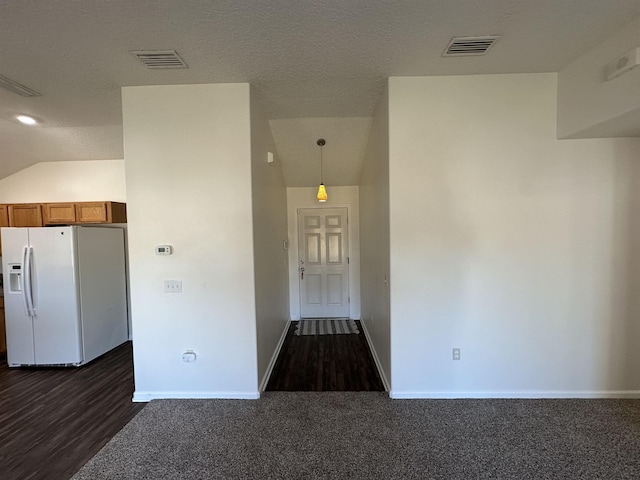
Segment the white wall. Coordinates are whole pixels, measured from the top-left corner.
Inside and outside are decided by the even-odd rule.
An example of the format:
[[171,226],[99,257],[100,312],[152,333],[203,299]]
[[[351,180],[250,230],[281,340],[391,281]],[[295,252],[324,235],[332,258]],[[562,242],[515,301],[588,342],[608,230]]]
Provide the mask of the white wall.
[[126,202],[124,160],[96,160],[94,161],[72,161],[39,163],[0,180],[0,203],[32,203],[90,201],[113,201]]
[[289,295],[291,320],[300,320],[300,302],[298,262],[297,210],[301,208],[320,208],[347,207],[349,217],[349,247],[350,267],[349,271],[350,307],[350,319],[360,319],[360,241],[359,214],[359,192],[357,186],[350,186],[334,187],[327,185],[328,202],[321,204],[316,199],[317,187],[292,187],[287,189],[289,253]]
[[[122,93],[129,232],[135,383],[134,400],[177,397],[223,397],[256,398],[258,394],[252,216],[250,105],[249,84],[218,84],[133,87],[124,87]],[[184,293],[163,294],[164,279],[181,279]],[[176,252],[170,256],[155,256],[154,245],[172,244]],[[195,363],[183,363],[181,356],[186,349],[193,349],[198,356]]]
[[391,370],[390,345],[390,292],[388,287],[390,270],[389,256],[389,132],[388,89],[385,90],[374,112],[359,188],[360,211],[361,265],[361,298],[362,322],[369,337],[371,347],[385,385],[388,389]]
[[[268,121],[260,105],[252,94],[251,99],[251,138],[253,213],[253,246],[254,254],[258,373],[262,390],[266,385],[267,377],[276,359],[280,340],[284,338],[289,318],[288,283],[288,263],[287,252],[283,247],[283,243],[287,238],[287,201],[286,186]],[[272,152],[276,160],[271,165],[267,163],[267,152]]]
[[[391,308],[391,355],[392,397],[539,396],[619,396],[640,394],[640,369],[638,288],[640,231],[638,213],[640,139],[556,140],[556,74],[530,74],[389,79]],[[461,347],[462,361],[452,361],[452,347]]]
[[594,48],[585,53],[559,72],[558,105],[558,126],[557,133],[559,138],[577,138],[623,136],[640,136],[640,66],[610,81],[605,81],[605,65],[631,49],[640,46],[640,17],[639,17]]

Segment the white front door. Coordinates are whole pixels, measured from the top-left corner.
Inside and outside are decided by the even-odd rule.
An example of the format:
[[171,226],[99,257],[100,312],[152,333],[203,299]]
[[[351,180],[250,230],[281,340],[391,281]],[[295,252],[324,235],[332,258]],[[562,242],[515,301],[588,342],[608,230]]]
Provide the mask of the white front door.
[[299,271],[301,318],[337,318],[349,316],[349,282],[348,237],[347,208],[314,208],[314,209],[298,209]]

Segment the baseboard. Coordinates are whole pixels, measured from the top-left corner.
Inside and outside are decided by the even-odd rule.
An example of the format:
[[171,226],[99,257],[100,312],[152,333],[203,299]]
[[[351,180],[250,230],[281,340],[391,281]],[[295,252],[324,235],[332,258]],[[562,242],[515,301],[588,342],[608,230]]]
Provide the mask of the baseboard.
[[165,392],[159,391],[147,392],[143,391],[141,392],[135,391],[133,397],[132,402],[147,402],[158,399],[232,399],[255,400],[260,398],[260,392],[185,392],[171,391]]
[[283,344],[287,335],[291,323],[290,319],[286,324],[281,336],[264,375],[259,387],[259,391],[261,392],[265,391],[267,384],[276,362]]
[[364,321],[360,319],[360,325],[361,325],[374,360],[376,367],[384,385],[385,391],[390,392],[390,384],[387,379],[376,351],[371,338]]
[[623,390],[621,391],[613,390],[611,391],[496,391],[445,392],[416,392],[390,391],[390,398],[395,399],[640,399],[640,390]]

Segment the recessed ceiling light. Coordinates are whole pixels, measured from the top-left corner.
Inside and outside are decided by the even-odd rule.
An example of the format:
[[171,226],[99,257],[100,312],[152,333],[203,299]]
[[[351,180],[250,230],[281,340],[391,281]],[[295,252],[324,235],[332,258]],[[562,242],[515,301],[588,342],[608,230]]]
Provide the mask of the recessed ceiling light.
[[37,124],[38,122],[36,119],[30,116],[26,115],[16,115],[16,119],[23,124],[32,126]]

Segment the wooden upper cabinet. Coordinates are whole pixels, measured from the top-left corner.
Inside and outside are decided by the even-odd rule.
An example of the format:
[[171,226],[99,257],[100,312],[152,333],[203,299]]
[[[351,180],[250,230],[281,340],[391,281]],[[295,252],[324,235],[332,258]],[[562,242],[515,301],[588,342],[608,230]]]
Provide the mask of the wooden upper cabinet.
[[23,227],[35,227],[49,225],[69,225],[87,223],[127,223],[125,203],[105,201],[107,202],[70,202],[35,204],[22,204],[0,205],[0,226]]
[[75,213],[76,223],[127,223],[126,212],[126,206],[124,203],[112,202],[83,202],[75,204]]
[[8,205],[0,205],[0,227],[8,227],[9,225]]
[[[0,205],[0,228],[3,227],[8,227],[9,225],[8,206],[6,205]],[[2,255],[1,242],[0,244],[0,256]]]
[[8,206],[9,224],[12,227],[39,227],[43,226],[43,222],[42,209],[40,204],[17,204]]
[[64,203],[55,203],[43,204],[45,225],[65,225],[89,223],[126,223],[126,206],[124,203],[112,202],[81,202],[73,203],[68,202]]
[[76,211],[74,203],[50,203],[46,204],[43,204],[44,225],[62,225],[74,223],[76,222]]

